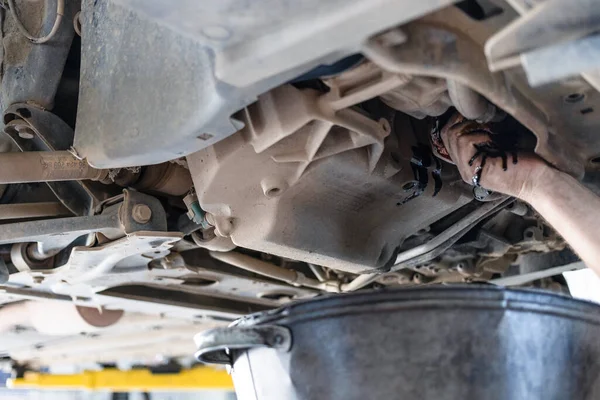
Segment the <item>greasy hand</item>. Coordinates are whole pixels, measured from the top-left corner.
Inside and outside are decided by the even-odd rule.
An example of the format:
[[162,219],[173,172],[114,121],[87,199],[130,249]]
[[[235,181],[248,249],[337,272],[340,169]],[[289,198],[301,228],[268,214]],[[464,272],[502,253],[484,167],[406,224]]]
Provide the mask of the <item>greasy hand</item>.
[[[550,168],[537,156],[530,154],[518,153],[518,164],[513,164],[511,154],[508,154],[507,170],[503,171],[501,158],[487,158],[481,174],[480,185],[489,190],[506,194],[526,200],[531,196],[540,177]],[[457,114],[451,118],[447,125],[441,131],[442,140],[451,158],[456,164],[464,181],[471,184],[477,168],[482,161],[479,157],[470,167],[469,162],[476,152],[474,145],[490,141],[490,136],[485,133],[473,131],[481,130],[482,125],[474,121],[465,120],[461,115]]]

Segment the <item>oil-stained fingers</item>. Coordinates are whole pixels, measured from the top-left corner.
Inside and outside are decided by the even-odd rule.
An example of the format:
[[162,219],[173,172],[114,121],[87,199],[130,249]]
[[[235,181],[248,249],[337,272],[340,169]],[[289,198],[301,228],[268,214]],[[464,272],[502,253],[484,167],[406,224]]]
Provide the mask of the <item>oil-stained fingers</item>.
[[465,127],[469,125],[470,121],[464,120],[459,114],[460,119],[451,119],[441,130],[440,135],[445,146],[451,156],[455,151],[456,147],[455,142],[456,138],[461,134]]
[[[490,139],[489,135],[482,133],[473,133],[471,134],[466,134],[455,137],[452,141],[455,148],[455,153],[450,153],[460,172],[461,176],[466,183],[471,183],[477,167],[481,164],[481,156],[477,157],[470,166],[469,162],[477,152],[475,144],[478,144],[488,142]],[[490,168],[487,164],[485,169]]]
[[454,162],[456,163],[455,156],[458,152],[459,146],[457,142],[459,137],[475,135],[485,132],[481,124],[474,121],[461,119],[453,125],[452,120],[442,129],[441,136],[445,146]]

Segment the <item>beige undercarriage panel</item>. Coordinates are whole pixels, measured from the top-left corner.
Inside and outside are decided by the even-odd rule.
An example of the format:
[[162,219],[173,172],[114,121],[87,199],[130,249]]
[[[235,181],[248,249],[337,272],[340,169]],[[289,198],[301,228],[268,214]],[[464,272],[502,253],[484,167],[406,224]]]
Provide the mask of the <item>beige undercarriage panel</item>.
[[[384,150],[383,144],[391,129],[388,120],[374,121],[353,108],[335,109],[340,103],[353,104],[333,91],[320,96],[311,90],[299,90],[291,86],[283,86],[259,98],[258,102],[245,111],[246,128],[211,147],[189,156],[188,161],[202,208],[214,218],[217,235],[230,237],[234,244],[247,248],[354,273],[365,272],[386,266],[403,240],[472,200],[472,196],[461,185],[445,187],[435,198],[433,185],[429,185],[421,196],[413,195],[417,188],[414,174],[410,166],[410,148],[389,136]],[[370,85],[362,85],[360,91],[347,91],[358,99],[369,95],[381,80],[376,80]],[[400,156],[408,162],[398,162]]]

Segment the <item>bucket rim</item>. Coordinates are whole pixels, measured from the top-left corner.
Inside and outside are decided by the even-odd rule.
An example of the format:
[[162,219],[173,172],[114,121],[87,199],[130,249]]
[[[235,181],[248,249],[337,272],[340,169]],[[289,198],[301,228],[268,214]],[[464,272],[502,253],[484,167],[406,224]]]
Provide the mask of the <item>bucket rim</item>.
[[343,294],[325,295],[306,300],[301,300],[279,308],[248,315],[234,322],[231,326],[249,326],[267,324],[277,324],[286,325],[305,321],[350,314],[416,310],[465,309],[509,310],[550,314],[560,317],[585,321],[594,324],[600,325],[600,305],[586,300],[576,299],[569,296],[540,289],[523,288],[515,289],[488,285],[459,284],[455,285],[432,285],[406,288],[376,289]]

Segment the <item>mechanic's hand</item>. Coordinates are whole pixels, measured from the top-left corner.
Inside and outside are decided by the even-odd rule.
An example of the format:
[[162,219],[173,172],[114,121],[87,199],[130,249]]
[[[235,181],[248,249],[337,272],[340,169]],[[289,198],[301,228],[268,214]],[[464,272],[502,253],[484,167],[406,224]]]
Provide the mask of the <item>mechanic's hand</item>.
[[[550,167],[538,157],[531,154],[519,153],[517,157],[517,164],[513,164],[512,154],[508,153],[507,170],[503,170],[501,157],[492,158],[488,157],[480,175],[479,185],[489,190],[510,195],[527,201],[535,190],[535,186],[539,179]],[[477,150],[474,145],[489,142],[491,138],[487,133],[481,132],[486,129],[483,125],[473,121],[466,120],[459,113],[451,118],[447,125],[442,129],[441,134],[442,139],[450,157],[456,164],[463,180],[469,184],[473,184],[473,178],[476,173],[476,169],[481,163],[481,157],[477,158],[470,166],[469,162],[475,154]]]

